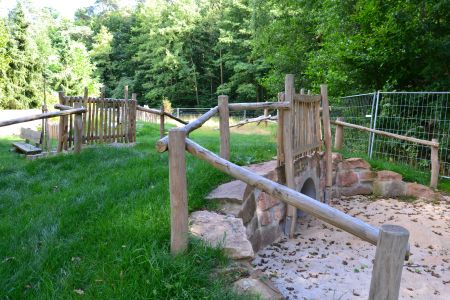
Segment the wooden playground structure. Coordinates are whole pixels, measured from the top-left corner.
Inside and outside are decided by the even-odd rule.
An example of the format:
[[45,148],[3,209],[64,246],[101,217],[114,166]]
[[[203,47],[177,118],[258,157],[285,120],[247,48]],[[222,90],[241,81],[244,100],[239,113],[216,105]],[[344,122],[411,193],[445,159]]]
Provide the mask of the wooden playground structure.
[[[188,202],[185,151],[202,160],[234,178],[242,181],[290,205],[285,220],[285,233],[290,235],[294,232],[297,214],[295,210],[299,209],[360,238],[365,241],[377,246],[370,290],[370,299],[398,299],[403,262],[409,255],[409,231],[402,227],[387,224],[377,228],[317,200],[297,191],[293,179],[297,162],[314,155],[318,156],[325,160],[325,185],[323,199],[325,203],[330,196],[332,164],[331,157],[332,144],[327,89],[326,85],[321,85],[321,95],[307,95],[295,93],[293,75],[286,75],[285,91],[279,94],[279,102],[271,103],[237,103],[229,104],[227,96],[218,96],[218,105],[194,121],[183,127],[170,129],[168,135],[158,141],[156,147],[159,152],[169,151],[169,173],[171,216],[171,251],[174,255],[182,253],[187,249],[189,232],[188,223]],[[229,112],[243,110],[276,109],[278,112],[277,159],[280,167],[284,168],[287,186],[268,179],[230,162],[230,137]],[[218,113],[220,124],[220,155],[217,155],[188,138],[188,134],[200,127],[208,120]]]
[[[161,123],[160,130],[163,137],[165,130],[164,126],[165,116],[183,124],[188,123],[164,111],[163,107],[159,110],[144,107],[137,105],[137,95],[133,93],[130,100],[128,96],[128,89],[126,85],[123,99],[104,98],[103,93],[99,98],[89,97],[86,88],[83,96],[66,96],[64,92],[59,92],[59,103],[54,106],[58,111],[32,115],[4,121],[0,121],[0,127],[37,120],[42,120],[42,132],[33,132],[40,138],[33,138],[33,143],[19,142],[13,144],[19,151],[31,156],[40,155],[42,151],[50,152],[50,129],[48,120],[59,116],[59,123],[55,133],[52,127],[52,135],[57,135],[57,147],[56,152],[69,151],[80,152],[83,145],[106,144],[118,143],[123,144],[132,144],[136,142],[136,122],[138,113],[144,116],[150,114],[159,116]],[[32,135],[32,130],[23,130],[28,132],[20,135],[29,140]]]

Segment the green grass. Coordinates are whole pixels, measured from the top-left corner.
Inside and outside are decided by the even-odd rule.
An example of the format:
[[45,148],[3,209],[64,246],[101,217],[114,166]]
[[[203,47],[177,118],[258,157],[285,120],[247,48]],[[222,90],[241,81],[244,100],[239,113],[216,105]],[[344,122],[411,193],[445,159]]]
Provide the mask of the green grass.
[[[404,164],[395,163],[384,160],[378,159],[370,159],[367,154],[363,153],[358,153],[342,151],[334,151],[340,152],[344,158],[355,157],[360,157],[368,161],[373,169],[378,170],[388,170],[396,172],[402,175],[405,181],[412,182],[416,182],[428,186],[430,182],[430,172],[425,172],[417,169],[411,166]],[[439,180],[438,189],[447,193],[450,193],[450,180],[445,178],[440,178]]]
[[[221,250],[210,248],[192,239],[188,252],[175,258],[170,255],[169,248],[170,239],[168,177],[168,153],[159,154],[153,149],[159,134],[157,126],[138,124],[138,144],[131,148],[99,147],[84,149],[80,155],[69,154],[31,161],[9,151],[11,139],[0,139],[0,299],[69,299],[73,298],[108,299],[231,299],[240,297],[233,293],[224,278],[210,275],[213,270],[228,263]],[[232,133],[232,160],[241,164],[252,163],[270,159],[275,155],[276,149],[273,129],[269,128],[268,133],[248,134]],[[196,210],[205,206],[204,196],[219,183],[229,180],[227,176],[187,154],[187,171],[189,191],[189,210]],[[218,147],[218,130],[203,129],[190,136],[196,141],[217,153]]]

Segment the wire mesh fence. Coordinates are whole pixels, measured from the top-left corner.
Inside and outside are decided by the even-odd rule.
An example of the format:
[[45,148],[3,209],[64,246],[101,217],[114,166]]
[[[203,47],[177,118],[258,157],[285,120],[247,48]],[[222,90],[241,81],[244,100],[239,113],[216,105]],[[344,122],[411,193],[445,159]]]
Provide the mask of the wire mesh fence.
[[[450,109],[449,104],[450,92],[378,92],[366,94],[349,96],[338,99],[333,104],[332,117],[343,117],[346,122],[380,130],[425,140],[437,139],[440,144],[439,154],[440,158],[440,175],[446,177],[450,177],[450,153],[449,149],[450,115]],[[430,162],[431,149],[426,146],[382,136],[350,129],[346,129],[344,145],[346,151],[362,153],[367,153],[370,158],[379,159],[406,164],[419,170],[430,171]]]
[[[185,121],[189,122],[194,120],[198,118],[212,108],[172,108],[171,113],[177,117]],[[238,122],[245,119],[257,117],[263,114],[263,110],[245,110],[241,111],[230,111],[230,124],[233,124],[233,122]],[[159,123],[159,116],[150,113],[140,112],[137,117],[138,120],[146,122],[155,123]],[[272,112],[268,112],[275,116],[276,111]]]

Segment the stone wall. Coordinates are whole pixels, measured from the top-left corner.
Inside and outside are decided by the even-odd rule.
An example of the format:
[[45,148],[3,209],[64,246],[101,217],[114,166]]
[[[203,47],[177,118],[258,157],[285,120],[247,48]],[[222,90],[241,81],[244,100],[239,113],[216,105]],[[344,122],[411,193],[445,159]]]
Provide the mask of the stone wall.
[[[236,180],[220,186],[210,194],[208,199],[217,201],[220,213],[242,219],[242,223],[245,228],[245,233],[255,252],[278,239],[282,234],[282,228],[286,212],[286,205],[279,200],[259,190],[240,181]],[[403,181],[401,175],[390,171],[373,171],[365,160],[358,158],[343,159],[339,153],[333,153],[332,158],[333,172],[332,176],[333,182],[332,197],[337,198],[342,196],[365,195],[373,194],[386,197],[395,197],[404,196],[421,197],[433,200],[442,197],[437,193],[425,186],[415,183],[407,183]],[[297,160],[295,164],[295,175],[296,190],[304,193],[311,197],[323,202],[325,198],[325,158],[323,153],[318,153]],[[284,168],[278,167],[276,161],[269,162],[247,166],[248,169],[275,182],[285,184]],[[303,190],[307,181],[309,185],[307,190]],[[304,215],[299,210],[299,216]]]

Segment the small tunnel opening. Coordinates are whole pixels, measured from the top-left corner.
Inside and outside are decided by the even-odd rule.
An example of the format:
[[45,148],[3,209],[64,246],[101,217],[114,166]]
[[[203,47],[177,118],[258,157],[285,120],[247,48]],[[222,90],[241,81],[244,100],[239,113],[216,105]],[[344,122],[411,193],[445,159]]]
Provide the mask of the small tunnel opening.
[[[313,178],[308,178],[304,183],[300,191],[300,193],[304,194],[312,198],[317,200],[317,197],[315,185],[313,180],[311,179]],[[306,214],[306,213],[298,209],[297,212],[297,216],[300,217],[305,216]]]
[[313,178],[308,178],[303,185],[300,191],[301,193],[306,195],[314,199],[317,199],[316,191],[314,181],[311,179]]

